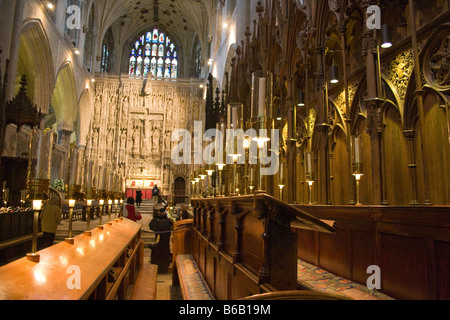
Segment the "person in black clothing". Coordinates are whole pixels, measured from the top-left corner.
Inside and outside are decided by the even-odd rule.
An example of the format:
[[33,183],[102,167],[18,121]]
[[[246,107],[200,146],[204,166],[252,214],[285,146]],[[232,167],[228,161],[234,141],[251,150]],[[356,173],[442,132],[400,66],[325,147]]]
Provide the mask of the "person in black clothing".
[[136,204],[139,209],[142,202],[142,192],[139,188],[136,193]]
[[157,233],[157,243],[149,246],[152,251],[151,256],[151,263],[157,265],[158,265],[158,272],[163,274],[168,272],[168,269],[171,262],[170,243],[171,235],[171,231],[173,228],[172,222],[168,219],[165,208],[161,208],[155,216],[150,223],[149,228],[153,231]]
[[152,195],[154,206],[156,206],[159,202],[158,203],[159,198],[158,200],[159,194],[159,189],[157,185],[155,183],[155,185],[152,191]]

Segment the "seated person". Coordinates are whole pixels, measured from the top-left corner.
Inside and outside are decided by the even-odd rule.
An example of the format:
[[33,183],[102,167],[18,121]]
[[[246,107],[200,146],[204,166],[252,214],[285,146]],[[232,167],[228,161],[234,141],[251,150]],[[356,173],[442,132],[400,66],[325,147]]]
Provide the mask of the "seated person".
[[142,219],[139,209],[134,206],[134,199],[133,197],[129,197],[127,200],[127,204],[123,207],[123,216],[128,219],[134,221],[134,222],[139,221]]

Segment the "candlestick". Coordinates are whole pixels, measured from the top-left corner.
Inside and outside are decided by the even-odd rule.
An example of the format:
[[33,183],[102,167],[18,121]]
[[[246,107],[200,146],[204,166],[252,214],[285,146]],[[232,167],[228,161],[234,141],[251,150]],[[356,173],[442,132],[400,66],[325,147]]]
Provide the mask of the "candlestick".
[[40,255],[37,251],[37,240],[39,225],[39,215],[42,208],[42,200],[33,200],[33,209],[34,213],[33,228],[32,250],[32,252],[27,254],[27,259],[33,262],[39,263],[40,259]]
[[258,110],[258,116],[260,116],[261,117],[265,115],[266,101],[266,91],[267,81],[265,77],[259,79],[259,91]]
[[92,204],[93,200],[89,199],[88,201],[87,199],[86,217],[87,222],[86,224],[86,228],[84,234],[84,235],[89,236],[93,235],[92,234],[92,232],[90,230],[91,212]]
[[68,238],[65,239],[65,242],[69,244],[74,244],[74,240],[72,237],[72,232],[73,216],[73,212],[75,205],[76,201],[72,199],[70,199],[69,202],[69,225]]

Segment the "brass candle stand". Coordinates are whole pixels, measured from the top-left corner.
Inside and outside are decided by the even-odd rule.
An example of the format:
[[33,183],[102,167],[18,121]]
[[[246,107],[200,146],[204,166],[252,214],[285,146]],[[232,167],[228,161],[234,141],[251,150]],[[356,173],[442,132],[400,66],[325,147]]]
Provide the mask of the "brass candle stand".
[[104,206],[104,200],[102,199],[100,200],[99,201],[100,206],[99,215],[99,221],[97,227],[98,229],[103,230],[104,228],[104,227],[102,223],[103,212]]
[[34,213],[33,228],[32,248],[32,252],[27,254],[26,256],[27,260],[37,263],[41,262],[40,261],[40,255],[37,251],[38,230],[39,228],[39,217],[42,207],[42,200],[33,200],[33,209]]
[[74,239],[72,236],[73,217],[73,211],[77,200],[71,199],[69,201],[69,225],[68,238],[65,238],[65,242],[72,245],[74,244]]
[[359,205],[363,205],[360,202],[360,181],[362,176],[364,175],[363,170],[363,164],[361,163],[353,163],[353,176],[355,177],[356,185],[356,205],[361,206]]
[[86,203],[86,228],[84,232],[84,235],[88,236],[92,236],[92,231],[90,230],[91,214],[92,204],[93,200],[92,199],[88,199]]

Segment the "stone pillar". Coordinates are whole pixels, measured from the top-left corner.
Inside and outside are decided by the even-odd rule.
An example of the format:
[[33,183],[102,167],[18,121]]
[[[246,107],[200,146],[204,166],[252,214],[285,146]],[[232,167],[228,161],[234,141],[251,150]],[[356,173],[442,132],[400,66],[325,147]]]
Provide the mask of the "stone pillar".
[[64,155],[61,167],[62,169],[62,176],[64,180],[65,183],[69,183],[66,181],[68,173],[68,168],[70,152],[70,141],[73,131],[65,129],[61,129],[59,130],[58,131],[58,145],[59,145],[64,148]]
[[10,62],[8,72],[7,86],[6,97],[6,101],[10,100],[14,97],[14,93],[17,74],[17,69],[19,57],[20,43],[20,39],[22,31],[23,17],[24,12],[25,0],[15,0],[14,18],[12,28],[12,32],[10,42],[9,56]]

